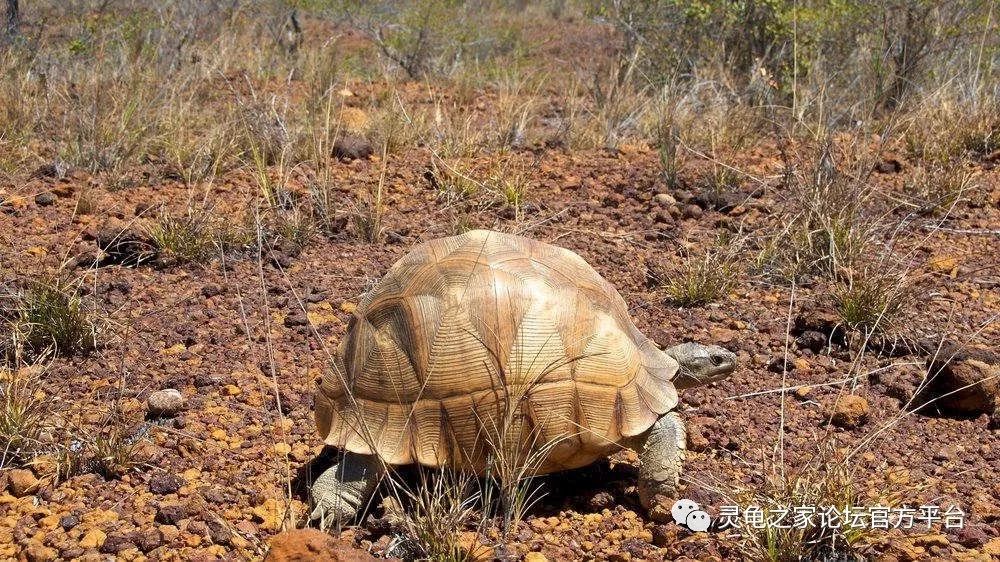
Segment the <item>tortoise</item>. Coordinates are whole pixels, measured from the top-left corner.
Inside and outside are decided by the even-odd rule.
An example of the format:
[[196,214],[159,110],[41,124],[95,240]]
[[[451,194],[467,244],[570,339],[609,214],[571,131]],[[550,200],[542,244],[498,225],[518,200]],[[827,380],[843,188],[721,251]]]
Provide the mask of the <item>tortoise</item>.
[[394,264],[381,281],[360,300],[334,358],[332,370],[321,377],[315,396],[315,420],[324,442],[342,452],[338,462],[320,474],[310,489],[314,518],[339,523],[355,517],[389,467],[401,465],[448,466],[484,475],[497,461],[523,463],[525,471],[537,475],[583,467],[626,446],[640,451],[639,492],[641,503],[648,508],[656,494],[670,495],[677,487],[685,446],[685,429],[677,412],[678,390],[712,382],[728,376],[736,366],[736,355],[718,346],[686,343],[662,350],[634,326],[620,293],[574,252],[539,241],[500,232],[477,230],[420,244]]

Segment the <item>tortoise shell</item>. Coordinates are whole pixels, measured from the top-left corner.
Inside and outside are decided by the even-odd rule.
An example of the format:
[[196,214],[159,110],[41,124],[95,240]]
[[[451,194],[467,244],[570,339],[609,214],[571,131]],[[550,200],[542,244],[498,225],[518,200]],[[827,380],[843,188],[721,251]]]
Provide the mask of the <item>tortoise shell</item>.
[[622,296],[576,253],[549,244],[509,234],[478,230],[423,243],[399,260],[370,292],[362,297],[336,355],[334,368],[322,378],[316,396],[316,423],[327,444],[361,454],[377,454],[388,464],[450,465],[483,473],[496,461],[521,463],[538,474],[584,466],[619,448],[622,439],[642,433],[678,403],[672,381],[679,365],[634,327]]

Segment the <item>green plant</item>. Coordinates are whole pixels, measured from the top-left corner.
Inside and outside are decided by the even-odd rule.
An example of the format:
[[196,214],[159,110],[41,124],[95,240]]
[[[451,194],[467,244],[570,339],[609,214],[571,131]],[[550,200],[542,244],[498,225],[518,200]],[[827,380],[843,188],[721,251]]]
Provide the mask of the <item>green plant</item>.
[[216,232],[209,222],[209,217],[206,213],[190,212],[182,216],[162,215],[149,230],[150,237],[162,254],[166,261],[176,263],[201,262],[210,259],[215,250],[215,238]]
[[467,211],[460,211],[453,216],[449,224],[449,228],[451,235],[458,235],[469,231],[475,229],[475,225],[472,220]]
[[306,246],[317,232],[316,224],[312,216],[298,210],[275,212],[272,221],[271,229],[275,236],[289,242],[296,248],[300,250]]
[[14,305],[17,312],[12,331],[16,342],[25,345],[36,353],[40,353],[50,348],[60,354],[89,351],[97,346],[97,326],[90,313],[85,310],[81,299],[68,283],[57,281],[31,280],[25,289],[15,296]]
[[508,207],[514,211],[514,219],[518,221],[523,220],[524,207],[531,188],[531,177],[534,166],[510,156],[500,155],[491,165],[482,184],[495,200]]
[[909,302],[911,294],[905,279],[890,273],[886,270],[873,268],[863,270],[850,276],[846,281],[840,282],[834,292],[834,297],[836,309],[841,318],[848,326],[868,332],[885,331],[890,327]]
[[717,300],[726,295],[735,283],[736,266],[731,256],[725,252],[716,250],[707,252],[699,257],[688,257],[681,269],[677,274],[671,277],[666,286],[667,293],[671,301],[680,306],[696,306]]
[[53,476],[56,483],[63,482],[86,471],[87,465],[87,448],[82,441],[77,438],[71,438],[68,443],[57,443],[55,450],[51,455],[52,462]]
[[464,201],[476,196],[484,187],[482,183],[473,178],[474,171],[465,167],[459,160],[448,161],[435,157],[431,161],[431,168],[429,178],[439,197],[449,202]]

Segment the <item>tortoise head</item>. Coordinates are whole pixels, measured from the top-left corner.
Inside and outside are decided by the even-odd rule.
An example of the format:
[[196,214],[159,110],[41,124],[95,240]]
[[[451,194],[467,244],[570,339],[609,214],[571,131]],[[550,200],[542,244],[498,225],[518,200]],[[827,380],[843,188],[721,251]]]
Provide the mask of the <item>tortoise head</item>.
[[735,370],[737,363],[737,358],[734,353],[718,346],[701,344],[690,342],[674,346],[663,351],[679,362],[680,368],[673,382],[678,389],[684,389],[707,384],[726,378]]

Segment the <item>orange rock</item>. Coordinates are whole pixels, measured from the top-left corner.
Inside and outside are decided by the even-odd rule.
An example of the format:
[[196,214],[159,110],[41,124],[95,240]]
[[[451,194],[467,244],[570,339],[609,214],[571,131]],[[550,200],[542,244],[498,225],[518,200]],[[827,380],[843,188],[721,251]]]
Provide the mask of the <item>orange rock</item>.
[[831,422],[837,426],[851,429],[859,427],[867,421],[869,413],[869,406],[867,400],[862,397],[855,395],[844,395],[839,398],[834,405],[831,414]]
[[260,523],[261,528],[273,530],[279,530],[284,519],[285,511],[285,505],[280,501],[273,498],[267,498],[262,504],[251,509],[252,513]]
[[57,559],[58,553],[55,549],[47,547],[42,544],[35,542],[29,543],[29,544],[25,550],[25,557],[31,562],[46,562]]
[[326,533],[313,529],[298,529],[284,532],[274,536],[270,542],[270,548],[265,559],[268,562],[309,562],[313,561],[344,562],[373,562],[378,560],[366,552],[341,543]]
[[928,267],[934,272],[953,275],[957,272],[959,261],[954,255],[937,255],[929,259],[927,263]]
[[178,528],[174,525],[160,525],[159,530],[161,533],[164,543],[171,543],[179,536],[180,532]]
[[86,549],[98,548],[103,544],[107,537],[105,533],[99,529],[94,528],[88,531],[80,540],[80,547]]
[[487,562],[494,559],[494,553],[492,548],[485,544],[479,534],[471,531],[466,531],[459,534],[458,541],[460,549],[465,555],[464,559],[473,562]]
[[38,522],[41,529],[50,530],[57,527],[61,518],[61,515],[57,513],[42,517]]
[[200,546],[202,542],[202,537],[198,535],[191,533],[186,532],[182,532],[180,535],[181,538],[187,546],[194,548]]
[[33,494],[38,490],[40,482],[31,471],[23,469],[12,469],[9,474],[9,490],[12,495],[18,498]]
[[793,359],[793,363],[795,370],[801,373],[808,372],[810,369],[810,365],[809,361],[804,358],[800,358]]
[[983,552],[988,555],[996,557],[1000,555],[1000,538],[994,538],[986,543],[983,547]]

